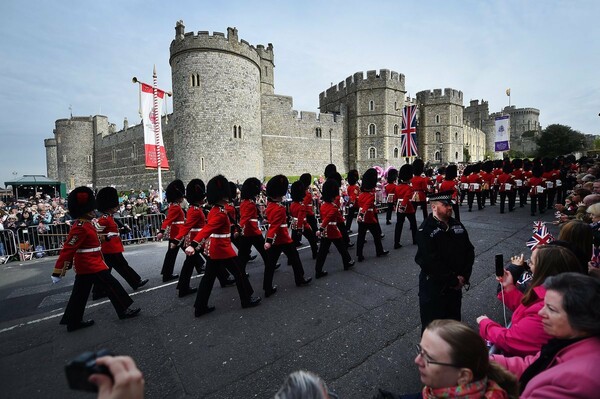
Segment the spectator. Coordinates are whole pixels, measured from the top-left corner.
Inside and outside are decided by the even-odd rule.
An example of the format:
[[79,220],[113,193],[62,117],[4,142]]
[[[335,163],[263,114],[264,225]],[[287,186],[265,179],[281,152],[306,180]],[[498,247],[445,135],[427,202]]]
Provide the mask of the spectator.
[[578,220],[574,220],[563,225],[558,236],[558,240],[568,242],[570,245],[569,249],[571,249],[578,259],[581,267],[580,270],[582,273],[587,274],[588,264],[593,256],[593,231],[589,224]]
[[290,374],[285,380],[279,391],[275,394],[274,399],[320,399],[337,398],[337,395],[330,393],[325,383],[320,377],[313,373],[308,371],[297,371]]
[[478,317],[479,331],[482,338],[491,342],[501,351],[508,356],[524,356],[537,353],[540,349],[551,337],[545,333],[542,324],[542,320],[538,313],[543,306],[543,299],[546,291],[542,284],[546,278],[560,273],[580,271],[580,264],[575,255],[569,249],[559,246],[543,246],[533,251],[529,265],[533,276],[530,284],[523,294],[514,284],[513,275],[506,269],[503,277],[496,277],[505,290],[499,293],[498,297],[513,313],[511,326],[507,328],[483,315]]
[[106,356],[96,359],[96,364],[107,367],[113,378],[103,374],[91,374],[89,381],[98,386],[98,394],[97,399],[144,399],[144,386],[145,382],[142,373],[137,367],[132,358],[127,356],[120,356],[116,357],[110,356]]
[[500,355],[492,355],[493,359],[519,378],[521,398],[547,398],[576,399],[597,398],[600,387],[597,368],[600,363],[600,288],[600,280],[577,273],[564,273],[549,278],[544,284],[547,290],[543,307],[539,313],[542,318],[544,331],[553,338],[535,355],[524,357],[507,357]]

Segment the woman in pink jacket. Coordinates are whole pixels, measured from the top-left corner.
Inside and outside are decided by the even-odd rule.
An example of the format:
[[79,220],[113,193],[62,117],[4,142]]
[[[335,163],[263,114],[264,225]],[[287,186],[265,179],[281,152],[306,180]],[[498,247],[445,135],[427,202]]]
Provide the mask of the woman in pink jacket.
[[542,319],[544,331],[553,338],[535,355],[524,357],[506,357],[494,354],[491,358],[519,378],[521,398],[568,399],[588,399],[597,398],[600,391],[600,378],[598,378],[598,367],[600,360],[600,280],[578,273],[563,273],[549,278],[544,284],[547,290],[543,307],[539,313]]
[[[506,270],[503,277],[498,278],[504,289],[504,303],[506,307],[513,311],[510,328],[506,328],[484,315],[477,318],[480,334],[484,339],[491,342],[504,354],[510,356],[523,356],[535,354],[551,337],[543,330],[542,319],[538,314],[543,305],[543,301],[546,291],[543,284],[547,277],[566,272],[579,272],[579,263],[575,255],[567,248],[555,245],[547,245],[534,250],[530,259],[529,264],[533,277],[531,283],[524,293],[517,289],[514,284],[512,274]],[[502,302],[502,291],[497,296]]]

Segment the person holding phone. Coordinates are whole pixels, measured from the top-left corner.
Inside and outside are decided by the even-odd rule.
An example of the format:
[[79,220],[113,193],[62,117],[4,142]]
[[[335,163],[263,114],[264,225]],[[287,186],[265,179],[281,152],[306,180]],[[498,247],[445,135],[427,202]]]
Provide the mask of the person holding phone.
[[93,374],[89,377],[89,381],[98,386],[98,394],[97,399],[144,399],[144,387],[145,381],[142,373],[137,367],[133,359],[128,356],[106,356],[96,359],[96,364],[107,367],[113,377],[102,374]]

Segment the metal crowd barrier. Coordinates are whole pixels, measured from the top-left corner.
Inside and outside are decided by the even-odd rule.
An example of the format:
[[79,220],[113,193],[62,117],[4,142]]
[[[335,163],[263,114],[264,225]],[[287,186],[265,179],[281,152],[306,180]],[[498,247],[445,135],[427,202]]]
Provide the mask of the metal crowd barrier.
[[165,218],[165,214],[146,214],[148,215],[131,216],[119,217],[114,219],[118,220],[129,229],[129,231],[121,234],[121,239],[124,245],[128,245],[132,243],[143,243],[147,241],[151,241],[155,239]]
[[14,232],[11,230],[0,230],[0,264],[6,264],[10,259],[18,254],[18,246],[16,238]]

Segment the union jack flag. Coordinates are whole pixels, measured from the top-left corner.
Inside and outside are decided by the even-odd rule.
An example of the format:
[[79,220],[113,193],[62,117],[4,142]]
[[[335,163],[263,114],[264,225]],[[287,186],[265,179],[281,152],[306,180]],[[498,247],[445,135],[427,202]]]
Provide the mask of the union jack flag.
[[410,105],[403,108],[401,139],[401,157],[412,157],[418,155],[417,147],[416,126],[417,128],[416,109],[416,105]]
[[534,232],[532,237],[527,241],[526,245],[533,251],[539,246],[545,245],[553,241],[554,237],[549,233],[547,227],[543,224],[542,227]]
[[533,231],[534,233],[539,230],[544,226],[545,222],[540,221],[537,221],[533,222]]

